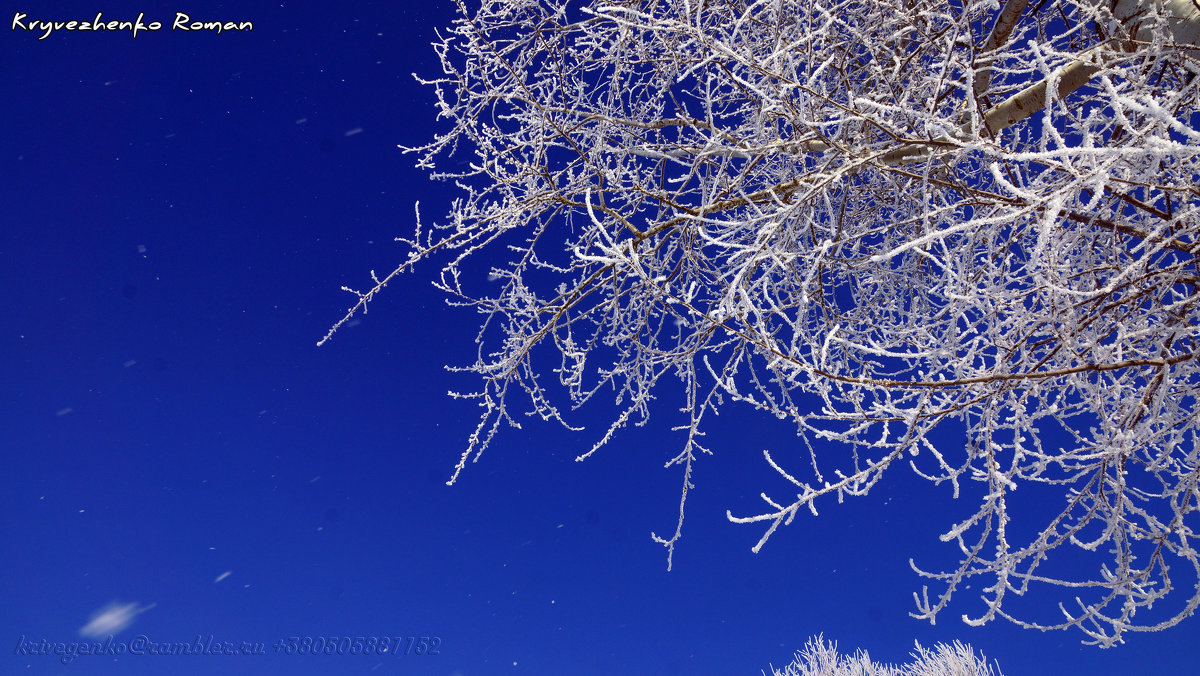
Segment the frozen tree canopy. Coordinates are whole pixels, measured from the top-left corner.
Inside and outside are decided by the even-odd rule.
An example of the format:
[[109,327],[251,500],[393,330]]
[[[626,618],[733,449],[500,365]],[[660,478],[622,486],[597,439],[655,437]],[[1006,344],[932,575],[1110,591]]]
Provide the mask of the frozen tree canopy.
[[[802,510],[867,492],[889,472],[911,470],[946,489],[927,498],[971,497],[977,508],[944,532],[960,561],[943,572],[915,567],[934,587],[918,595],[917,617],[933,620],[970,583],[963,619],[975,625],[1000,617],[1038,629],[1080,628],[1089,642],[1112,646],[1127,633],[1177,625],[1200,605],[1196,520],[1200,500],[1197,431],[1200,211],[1200,50],[1195,47],[1200,6],[1190,0],[1136,1],[684,0],[565,3],[530,0],[485,1],[480,9],[466,7],[436,47],[444,73],[431,82],[446,132],[414,152],[422,166],[461,190],[447,217],[408,236],[409,258],[359,297],[347,320],[397,275],[430,258],[441,262],[440,289],[481,314],[477,360],[463,368],[482,378],[474,398],[483,413],[453,476],[485,450],[499,427],[529,413],[570,426],[576,408],[594,398],[617,403],[609,429],[589,430],[592,454],[628,424],[644,422],[655,398],[681,392],[689,420],[668,463],[683,472],[679,524],[662,542],[671,553],[682,532],[683,512],[708,415],[725,406],[748,406],[795,425],[795,447],[764,454],[780,480],[732,520],[764,529],[755,551]],[[1036,483],[1060,493],[1058,503],[1010,522],[1015,490]],[[943,426],[965,430],[965,445],[932,433]],[[1064,552],[1082,565],[1055,565]]]

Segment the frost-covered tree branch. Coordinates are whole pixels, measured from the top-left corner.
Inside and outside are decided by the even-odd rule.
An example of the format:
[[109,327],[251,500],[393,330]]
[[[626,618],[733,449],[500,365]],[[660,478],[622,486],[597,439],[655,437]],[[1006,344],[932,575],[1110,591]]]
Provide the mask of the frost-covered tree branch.
[[[398,274],[432,258],[442,265],[437,287],[482,316],[475,361],[459,369],[477,375],[481,415],[451,480],[481,455],[500,427],[528,414],[572,426],[576,408],[594,401],[616,402],[610,424],[579,459],[599,450],[629,424],[644,424],[656,403],[678,391],[685,418],[679,452],[664,459],[683,471],[679,519],[671,537],[654,537],[672,553],[682,534],[683,515],[710,414],[739,403],[794,424],[796,445],[765,455],[781,479],[759,514],[729,519],[766,527],[756,551],[782,526],[826,499],[861,495],[903,465],[976,505],[943,535],[960,559],[946,571],[917,570],[941,588],[918,595],[918,616],[932,621],[969,583],[984,590],[964,619],[979,624],[1000,617],[1037,629],[1078,628],[1100,646],[1179,623],[1200,605],[1196,524],[1200,478],[1197,424],[1200,214],[1200,49],[1194,44],[1200,11],[1189,1],[919,2],[884,0],[598,2],[584,6],[537,0],[504,0],[467,8],[436,46],[443,73],[430,81],[446,131],[414,152],[420,165],[460,189],[446,219],[404,240],[412,250],[405,263],[358,296],[352,315]],[[1051,508],[1016,497],[1018,488],[1040,484],[1062,495]],[[964,429],[965,444],[946,444],[935,429]]]

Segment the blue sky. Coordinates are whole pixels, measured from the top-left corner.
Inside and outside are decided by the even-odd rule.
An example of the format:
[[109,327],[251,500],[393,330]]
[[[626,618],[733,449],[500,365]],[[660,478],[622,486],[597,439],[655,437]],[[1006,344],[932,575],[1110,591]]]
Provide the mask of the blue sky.
[[[1006,674],[1184,672],[1200,659],[1195,620],[1107,651],[1079,645],[1080,634],[1026,632],[999,621],[974,630],[956,619],[980,608],[968,590],[934,627],[907,617],[920,581],[907,565],[910,556],[929,567],[952,566],[957,558],[936,536],[973,506],[900,471],[868,497],[800,517],[756,555],[749,551],[762,531],[726,522],[725,510],[756,514],[762,489],[785,490],[760,453],[795,443],[787,429],[733,408],[710,425],[708,443],[718,453],[700,463],[673,572],[649,533],[673,531],[681,476],[661,467],[680,447],[668,391],[649,427],[630,430],[583,464],[573,460],[604,426],[600,408],[588,433],[573,435],[535,421],[505,433],[453,488],[444,485],[476,419],[473,405],[444,396],[474,383],[441,367],[471,360],[476,314],[446,306],[428,283],[433,266],[393,283],[362,320],[319,349],[314,345],[354,298],[339,286],[368,287],[369,270],[389,271],[405,253],[391,238],[410,232],[414,200],[434,219],[454,195],[450,186],[429,182],[395,146],[419,144],[436,131],[431,96],[409,74],[436,75],[432,32],[453,17],[450,3],[307,3],[181,5],[71,2],[8,8],[37,20],[108,19],[170,22],[181,9],[202,20],[253,21],[251,32],[54,33],[7,31],[0,37],[2,83],[0,278],[5,300],[1,326],[0,450],[0,674],[756,674],[770,663],[781,666],[816,633],[882,661],[905,661],[913,643],[962,640],[998,662]],[[72,642],[97,611],[115,602],[139,612],[117,640],[262,642],[267,654],[254,656],[82,656],[66,666],[53,656],[15,654],[21,641]],[[274,644],[291,636],[437,637],[439,655],[321,657],[275,654]]]

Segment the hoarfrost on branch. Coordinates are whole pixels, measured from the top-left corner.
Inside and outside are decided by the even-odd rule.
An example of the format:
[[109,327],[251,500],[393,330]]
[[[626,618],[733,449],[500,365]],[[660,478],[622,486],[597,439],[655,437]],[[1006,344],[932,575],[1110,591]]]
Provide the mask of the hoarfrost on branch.
[[[660,388],[680,388],[687,422],[681,449],[668,461],[684,473],[679,519],[672,535],[655,539],[674,552],[707,416],[736,401],[795,424],[796,448],[764,456],[782,478],[760,514],[729,519],[766,527],[756,551],[783,525],[828,496],[860,496],[901,465],[979,500],[974,514],[950,526],[943,537],[961,556],[951,571],[917,571],[940,589],[918,595],[918,617],[934,620],[959,590],[975,583],[983,603],[965,620],[976,625],[999,617],[1039,629],[1079,627],[1090,642],[1111,646],[1127,633],[1176,625],[1200,605],[1200,557],[1195,548],[1198,487],[1196,339],[1200,317],[1200,130],[1197,33],[1200,6],[1191,0],[1036,2],[875,0],[596,2],[583,7],[535,0],[487,0],[478,11],[459,4],[459,18],[435,46],[444,74],[431,82],[446,132],[412,151],[435,177],[454,181],[461,192],[444,221],[408,237],[409,258],[360,297],[343,323],[390,281],[427,258],[442,261],[437,287],[482,315],[477,361],[461,369],[483,378],[474,398],[483,412],[453,475],[484,451],[502,423],[516,424],[517,409],[569,426],[574,408],[599,397],[619,405],[586,458],[629,423],[644,424]],[[1063,496],[1037,523],[1009,523],[1014,490],[1039,482]],[[1018,617],[1007,610],[1026,594],[1044,602]],[[1052,564],[1063,550],[1092,563],[1063,569]],[[934,429],[965,428],[965,444],[948,444]]]

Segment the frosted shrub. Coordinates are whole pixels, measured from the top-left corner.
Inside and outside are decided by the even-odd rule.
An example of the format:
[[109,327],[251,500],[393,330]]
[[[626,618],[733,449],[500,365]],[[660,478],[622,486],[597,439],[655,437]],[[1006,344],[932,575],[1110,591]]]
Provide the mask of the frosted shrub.
[[951,645],[937,643],[931,651],[917,644],[913,654],[914,662],[897,666],[873,663],[868,654],[860,650],[852,655],[839,654],[834,643],[825,643],[819,635],[807,643],[803,650],[797,652],[793,661],[782,670],[772,668],[771,676],[1001,676],[999,670],[993,671],[982,656],[977,657],[972,650],[956,641]]

